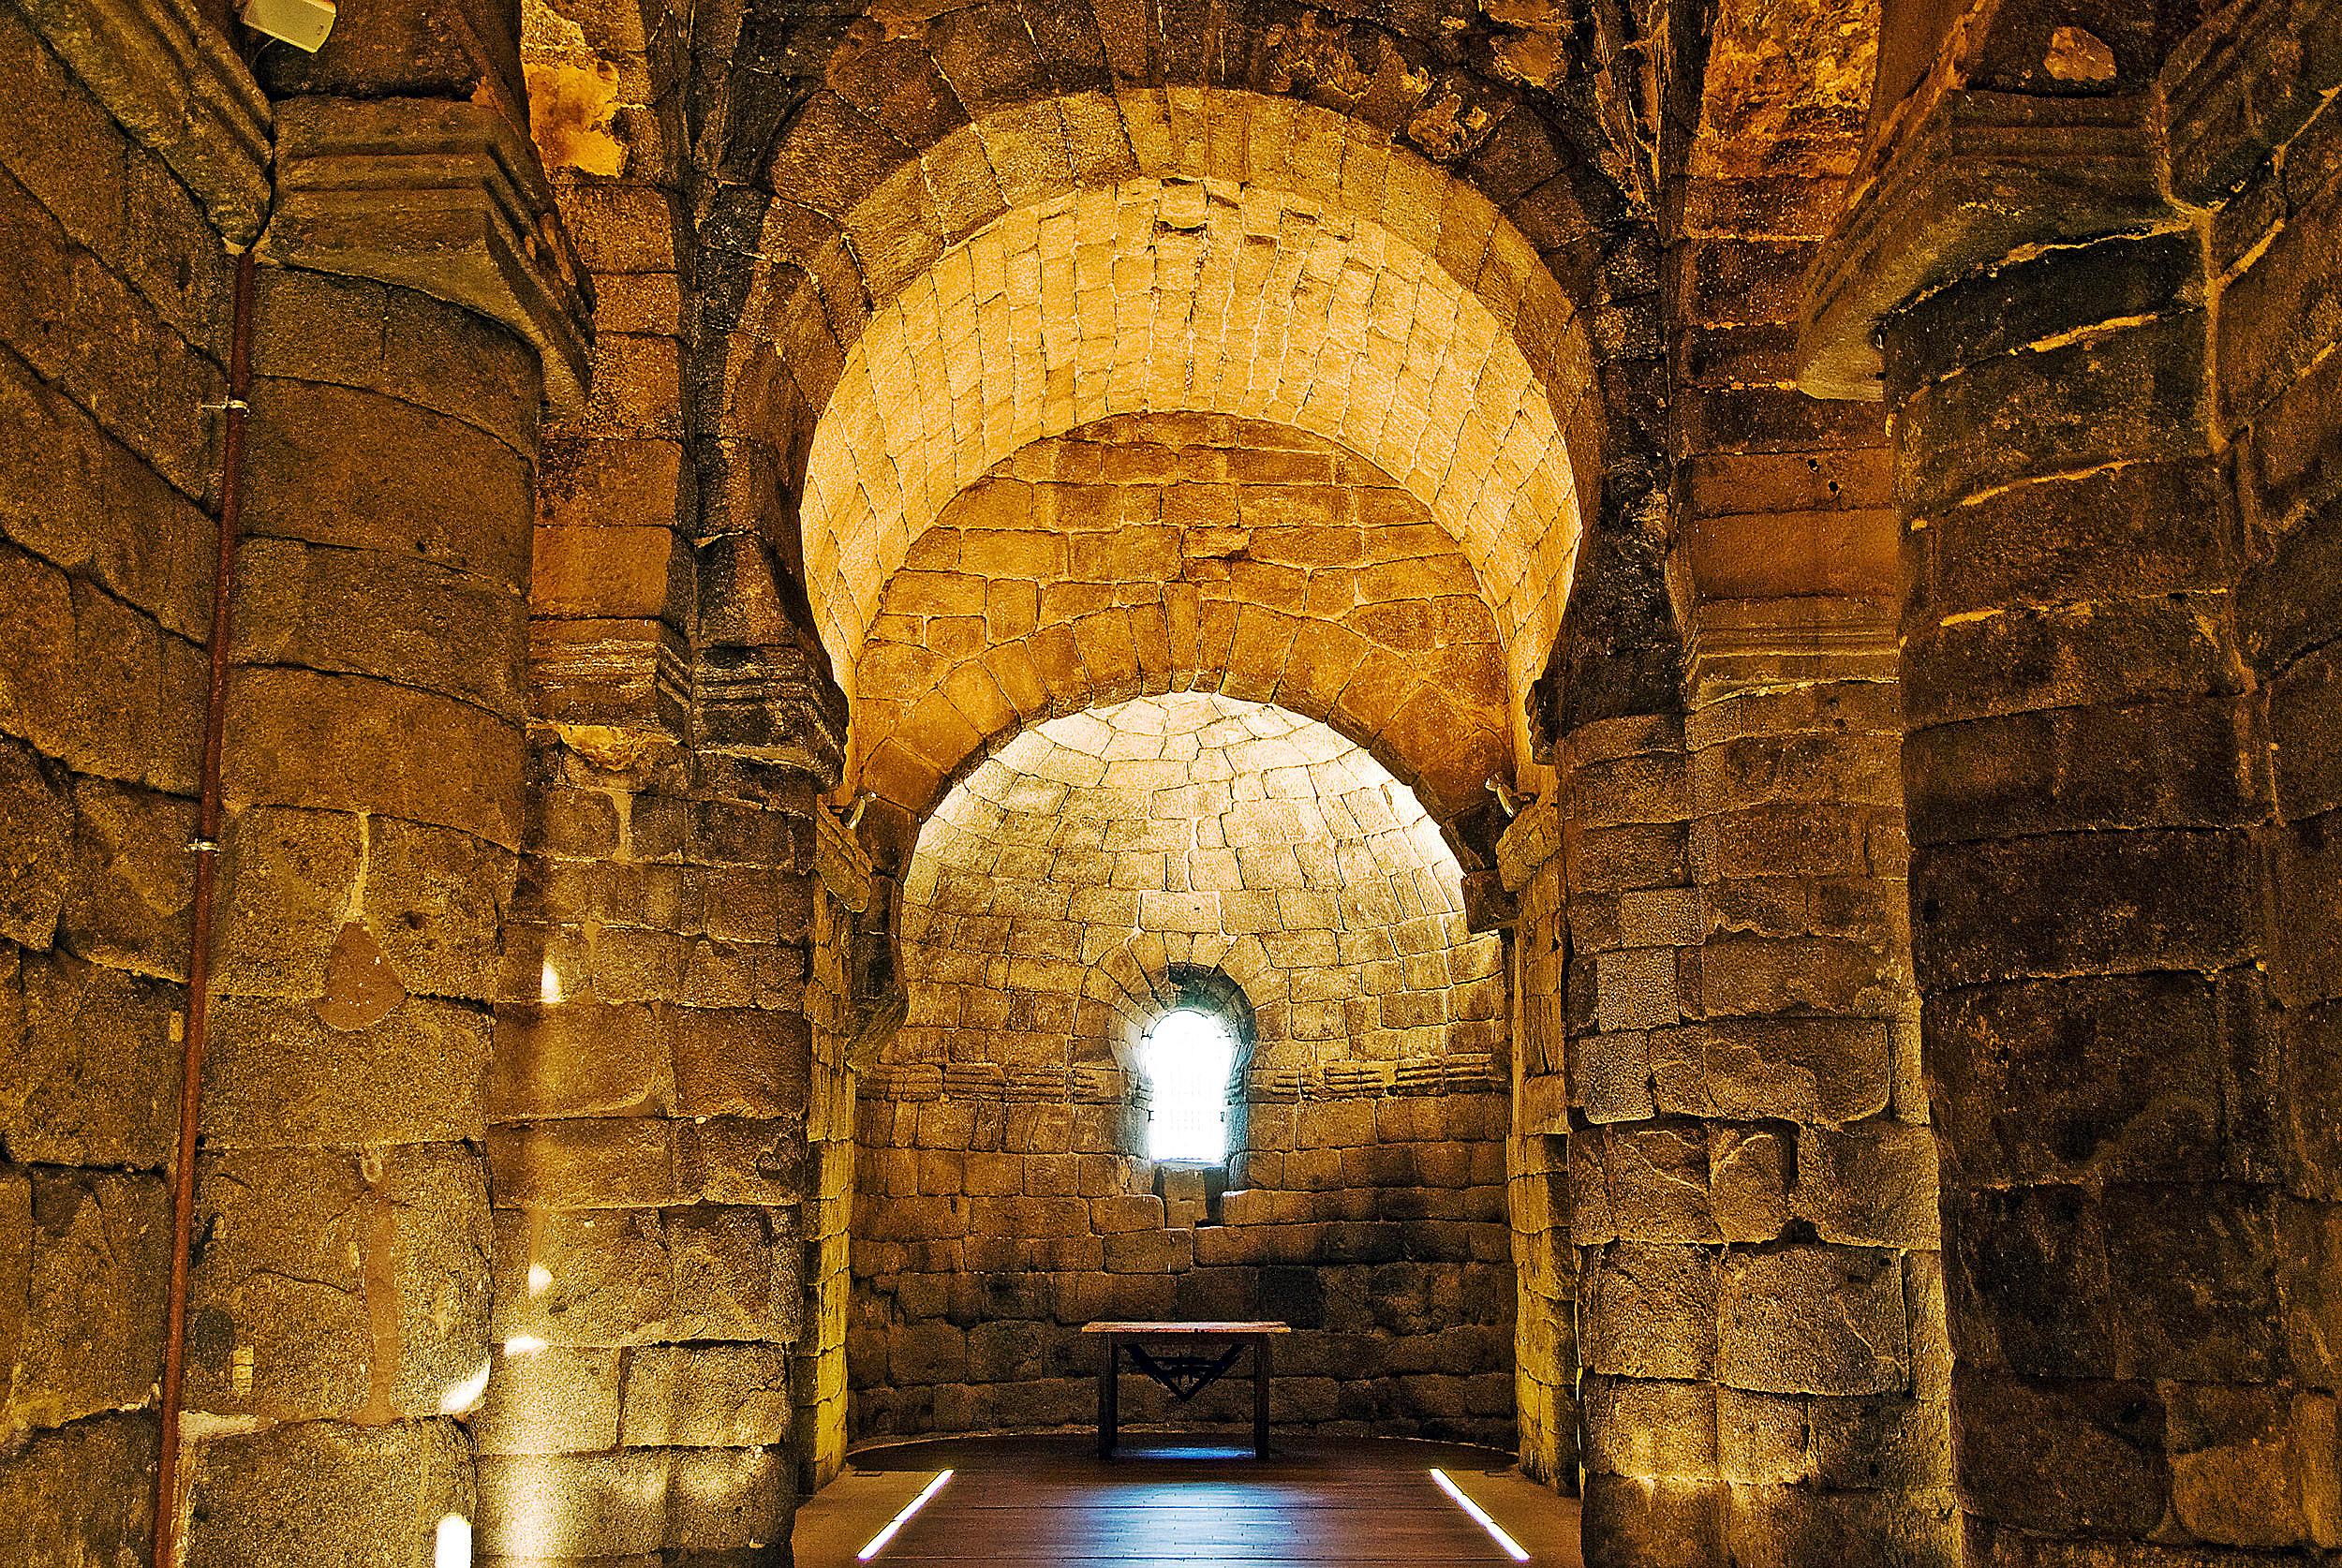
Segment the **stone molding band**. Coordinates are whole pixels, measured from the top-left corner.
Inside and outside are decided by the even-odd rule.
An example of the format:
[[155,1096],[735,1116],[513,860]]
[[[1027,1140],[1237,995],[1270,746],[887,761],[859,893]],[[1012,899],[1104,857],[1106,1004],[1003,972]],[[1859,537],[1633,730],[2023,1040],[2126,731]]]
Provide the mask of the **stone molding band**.
[[1849,196],[1845,216],[1808,274],[1805,303],[1799,325],[1799,385],[1814,397],[1876,401],[1883,395],[1878,323],[1911,299],[2026,247],[2112,234],[2164,221],[2171,211],[2158,185],[2148,95],[2049,97],[1949,86],[1941,78],[1929,81],[1895,111],[1874,142]]
[[554,195],[526,134],[493,105],[428,99],[352,100],[305,97],[278,105],[277,203],[260,244],[268,260],[409,288],[474,311],[507,327],[539,350],[547,402],[561,416],[582,413],[589,376],[592,288],[556,214]]
[[[862,1093],[870,1100],[914,1103],[944,1098],[994,1101],[1011,1103],[1145,1104],[1149,1099],[1144,1079],[1118,1069],[1090,1067],[1020,1067],[980,1061],[874,1064],[862,1073]],[[1386,1062],[1345,1061],[1305,1068],[1260,1069],[1244,1074],[1241,1093],[1252,1103],[1283,1103],[1501,1091],[1507,1084],[1505,1064],[1487,1053],[1461,1053]]]

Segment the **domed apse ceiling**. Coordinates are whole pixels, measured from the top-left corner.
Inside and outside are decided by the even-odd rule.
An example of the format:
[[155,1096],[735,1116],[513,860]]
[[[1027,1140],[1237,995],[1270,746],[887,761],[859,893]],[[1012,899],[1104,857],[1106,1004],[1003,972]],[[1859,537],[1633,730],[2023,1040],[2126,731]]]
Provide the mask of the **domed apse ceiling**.
[[903,953],[911,1015],[886,1054],[890,1061],[979,1062],[1057,1087],[1072,1074],[1119,1072],[1144,1028],[1177,998],[1176,972],[1218,971],[1244,990],[1258,1031],[1251,1071],[1293,1081],[1369,1061],[1384,1075],[1413,1063],[1481,1079],[1502,1069],[1504,1000],[1499,939],[1465,928],[1458,863],[1418,799],[1361,748],[1324,725],[1281,709],[1205,692],[1148,696],[1049,721],[1020,733],[955,787],[926,826],[903,887]]

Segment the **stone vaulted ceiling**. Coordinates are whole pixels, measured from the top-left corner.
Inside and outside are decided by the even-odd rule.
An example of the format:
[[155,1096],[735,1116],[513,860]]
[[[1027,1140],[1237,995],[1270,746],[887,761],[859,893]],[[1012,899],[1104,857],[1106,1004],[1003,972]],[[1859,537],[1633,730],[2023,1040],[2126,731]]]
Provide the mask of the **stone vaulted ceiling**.
[[[1428,570],[1414,590],[1442,674],[1462,646],[1496,645],[1495,681],[1474,669],[1397,725],[1404,690],[1341,694],[1364,657],[1332,660],[1331,690],[1287,693],[1424,788],[1444,821],[1485,804],[1484,778],[1536,770],[1521,703],[1549,658],[1612,438],[1605,367],[1631,331],[1598,315],[1640,281],[1615,267],[1645,185],[1620,81],[1602,68],[1633,29],[1605,8],[1505,3],[1468,10],[1186,7],[1164,5],[751,7],[735,39],[700,38],[710,91],[690,107],[704,308],[692,377],[704,526],[759,529],[797,569],[824,653],[856,714],[849,790],[867,784],[905,825],[969,762],[1078,694],[1294,683],[1201,646],[1179,658],[1176,594],[1138,612],[1133,669],[1024,672],[1005,645],[1030,637],[1017,615],[951,615],[956,683],[912,703],[885,622],[898,576],[935,568],[921,540],[974,484],[999,478],[1025,449],[1120,415],[1227,415],[1314,436],[1427,515],[1463,574]],[[1306,673],[1324,650],[1295,643],[1365,604],[1404,600],[1386,572],[1362,599],[1280,604],[1278,669]],[[874,703],[864,679],[874,656],[898,677]],[[1460,629],[1445,601],[1468,599],[1490,624]],[[1034,580],[1044,596],[1091,575]],[[1160,614],[1164,658],[1143,652]]]

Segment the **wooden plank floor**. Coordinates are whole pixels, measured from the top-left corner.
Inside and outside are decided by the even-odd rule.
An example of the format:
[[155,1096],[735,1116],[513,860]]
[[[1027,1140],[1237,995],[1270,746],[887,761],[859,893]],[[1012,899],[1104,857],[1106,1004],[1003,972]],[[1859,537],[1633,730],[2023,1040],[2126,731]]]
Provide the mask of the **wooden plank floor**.
[[1285,1442],[1267,1461],[1254,1461],[1243,1450],[1134,1434],[1115,1460],[1100,1461],[1088,1437],[961,1439],[873,1448],[855,1455],[848,1472],[800,1509],[793,1545],[799,1568],[852,1568],[856,1551],[943,1468],[955,1477],[873,1561],[872,1568],[1033,1567],[1094,1564],[1121,1568],[1195,1568],[1202,1564],[1240,1564],[1247,1568],[1420,1568],[1429,1564],[1509,1564],[1511,1560],[1436,1487],[1428,1471],[1439,1465],[1543,1564],[1579,1568],[1577,1505],[1519,1476],[1505,1455],[1483,1449],[1399,1441]]

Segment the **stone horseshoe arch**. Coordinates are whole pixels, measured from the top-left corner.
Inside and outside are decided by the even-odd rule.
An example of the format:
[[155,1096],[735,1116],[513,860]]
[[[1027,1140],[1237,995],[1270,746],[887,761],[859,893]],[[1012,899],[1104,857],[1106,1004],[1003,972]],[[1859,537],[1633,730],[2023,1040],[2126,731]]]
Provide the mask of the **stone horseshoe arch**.
[[[852,199],[825,197],[795,138],[821,141],[811,108],[776,151],[767,173],[807,200],[769,204],[713,397],[731,476],[758,471],[798,504],[795,527],[776,522],[783,548],[801,540],[802,570],[823,641],[852,698],[852,661],[882,592],[915,538],[960,489],[1017,447],[1111,413],[1169,407],[1273,418],[1341,440],[1402,481],[1469,553],[1506,629],[1508,675],[1517,697],[1542,668],[1566,598],[1584,496],[1597,492],[1603,417],[1590,335],[1547,258],[1567,244],[1546,210],[1543,251],[1493,200],[1365,121],[1288,99],[1219,88],[1075,95],[1002,110],[946,133]],[[971,208],[941,211],[939,191],[980,191]]]
[[953,498],[888,583],[853,672],[858,694],[848,777],[872,792],[884,834],[907,857],[913,830],[947,789],[1022,727],[1144,693],[1201,689],[1275,704],[1330,725],[1416,791],[1467,864],[1480,858],[1463,823],[1489,804],[1483,781],[1509,764],[1508,686],[1497,623],[1470,563],[1413,496],[1332,442],[1282,426],[1191,416],[1116,416],[1024,450]]

